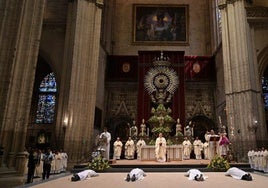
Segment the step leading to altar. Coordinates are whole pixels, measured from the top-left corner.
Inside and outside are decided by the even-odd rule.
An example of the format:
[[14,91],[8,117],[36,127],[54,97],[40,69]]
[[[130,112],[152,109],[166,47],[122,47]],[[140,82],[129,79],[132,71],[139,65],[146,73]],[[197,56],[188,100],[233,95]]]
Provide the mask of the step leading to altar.
[[[146,172],[186,172],[190,169],[194,169],[192,168],[198,169],[204,172],[215,172],[215,171],[207,167],[209,160],[198,160],[194,159],[178,161],[170,161],[159,163],[161,162],[156,162],[155,160],[151,161],[146,161],[136,160],[138,159],[130,160],[122,159],[120,160],[112,161],[110,164],[110,168],[104,170],[103,173],[107,173],[112,172],[116,173],[123,172],[129,172],[131,169],[136,168],[140,168],[144,170]],[[238,163],[234,162],[229,164],[232,167],[237,167],[248,172],[252,172],[253,170],[248,163]],[[84,170],[88,168],[88,164],[78,164],[76,165],[75,165],[72,171],[74,173]]]

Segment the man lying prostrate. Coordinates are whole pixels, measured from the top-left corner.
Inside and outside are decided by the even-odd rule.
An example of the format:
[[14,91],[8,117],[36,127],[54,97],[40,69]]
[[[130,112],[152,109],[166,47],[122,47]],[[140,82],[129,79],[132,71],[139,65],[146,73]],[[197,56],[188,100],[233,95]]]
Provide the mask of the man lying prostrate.
[[85,170],[73,175],[73,178],[72,176],[71,181],[78,181],[88,179],[91,177],[95,177],[100,175],[93,170],[88,169],[90,170]]
[[138,180],[142,180],[146,175],[144,171],[142,169],[136,168],[134,169],[132,169],[125,179],[127,182],[131,181],[133,182]]
[[250,173],[248,173],[236,167],[231,167],[233,168],[229,168],[225,174],[226,176],[230,176],[236,179],[250,181],[254,180],[253,179]]
[[187,177],[188,177],[189,180],[203,181],[209,177],[204,176],[204,174],[200,171],[197,169],[191,169],[187,171],[185,175]]

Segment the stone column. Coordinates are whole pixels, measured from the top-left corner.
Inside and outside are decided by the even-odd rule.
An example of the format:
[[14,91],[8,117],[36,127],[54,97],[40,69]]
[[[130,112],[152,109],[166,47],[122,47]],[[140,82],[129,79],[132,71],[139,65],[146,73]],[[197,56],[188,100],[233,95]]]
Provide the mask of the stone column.
[[[256,148],[257,142],[256,132],[258,128],[255,122],[258,121],[258,125],[265,126],[260,109],[256,104],[261,104],[262,97],[261,96],[261,90],[258,75],[257,63],[254,60],[254,53],[252,47],[249,24],[247,22],[245,6],[245,0],[221,0],[219,8],[221,9],[222,19],[222,36],[223,56],[223,60],[226,102],[228,127],[229,127],[229,136],[231,128],[234,128],[234,134],[231,139],[236,156],[239,161],[247,161],[247,153],[249,149]],[[263,134],[268,134],[264,132]]]
[[84,0],[69,2],[66,37],[64,61],[65,63],[63,69],[59,106],[62,119],[57,123],[62,124],[64,118],[67,118],[65,129],[64,149],[68,154],[68,164],[69,168],[74,164],[84,162],[88,162],[93,143],[95,103],[96,103],[96,92],[97,82],[98,64],[100,48],[100,36],[102,4]]
[[24,147],[26,136],[27,127],[35,75],[35,71],[39,46],[42,24],[45,0],[5,0],[0,2],[0,27],[0,39],[1,43],[0,50],[0,124],[0,143],[4,148],[3,164],[9,167],[21,168],[16,165],[17,154],[24,151]]

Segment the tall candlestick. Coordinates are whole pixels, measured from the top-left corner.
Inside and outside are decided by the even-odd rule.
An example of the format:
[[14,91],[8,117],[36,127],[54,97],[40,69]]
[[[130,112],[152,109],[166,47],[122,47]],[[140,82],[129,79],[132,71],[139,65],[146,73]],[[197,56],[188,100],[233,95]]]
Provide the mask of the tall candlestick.
[[221,124],[222,123],[221,120],[221,116],[219,116],[219,123]]
[[147,136],[149,136],[149,128],[147,128]]

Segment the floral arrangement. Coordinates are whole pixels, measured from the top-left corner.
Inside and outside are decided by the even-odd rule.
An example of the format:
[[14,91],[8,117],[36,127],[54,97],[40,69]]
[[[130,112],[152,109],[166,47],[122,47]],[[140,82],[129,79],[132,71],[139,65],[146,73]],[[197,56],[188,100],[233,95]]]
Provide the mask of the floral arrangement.
[[108,168],[110,168],[109,163],[109,161],[105,159],[100,155],[99,155],[95,157],[89,165],[89,168],[96,171],[102,171]]
[[151,141],[147,144],[150,145],[155,145],[155,140],[154,139],[150,140]]
[[168,127],[160,126],[162,127],[154,127],[152,130],[152,132],[157,134],[158,135],[160,133],[167,133],[171,132],[171,129]]
[[167,139],[167,145],[173,145],[174,144],[172,140],[171,139]]
[[228,161],[222,157],[218,155],[216,155],[210,162],[207,167],[213,169],[213,170],[224,171],[228,170],[230,167],[230,165]]

